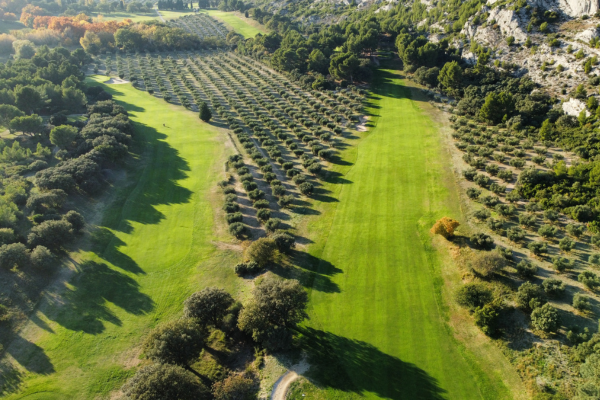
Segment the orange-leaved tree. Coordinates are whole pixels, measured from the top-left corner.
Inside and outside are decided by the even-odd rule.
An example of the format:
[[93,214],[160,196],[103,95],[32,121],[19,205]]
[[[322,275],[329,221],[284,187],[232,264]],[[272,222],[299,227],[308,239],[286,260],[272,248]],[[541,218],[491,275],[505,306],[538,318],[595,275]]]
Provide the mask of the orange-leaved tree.
[[433,226],[430,231],[432,233],[441,235],[446,238],[450,238],[454,236],[454,231],[460,224],[459,222],[453,219],[447,217],[443,217],[436,222]]

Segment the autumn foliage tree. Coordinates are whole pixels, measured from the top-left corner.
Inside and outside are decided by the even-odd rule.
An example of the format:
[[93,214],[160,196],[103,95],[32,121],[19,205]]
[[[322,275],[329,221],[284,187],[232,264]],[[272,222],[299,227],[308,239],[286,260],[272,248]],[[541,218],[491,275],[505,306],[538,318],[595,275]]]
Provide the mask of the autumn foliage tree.
[[448,239],[454,236],[454,231],[460,224],[459,222],[453,219],[447,217],[443,217],[434,224],[430,231],[430,232],[434,234],[438,234]]

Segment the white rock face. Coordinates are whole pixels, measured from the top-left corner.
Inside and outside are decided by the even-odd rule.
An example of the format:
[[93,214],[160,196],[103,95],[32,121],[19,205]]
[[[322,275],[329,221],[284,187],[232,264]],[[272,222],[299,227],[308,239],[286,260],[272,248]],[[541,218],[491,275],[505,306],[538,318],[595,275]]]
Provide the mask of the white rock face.
[[599,9],[599,0],[559,0],[559,8],[566,14],[572,17],[578,17],[584,15],[588,15],[593,16]]
[[461,56],[462,58],[466,63],[471,65],[475,65],[477,61],[477,56],[473,53],[470,51],[464,51]]
[[527,35],[521,26],[523,22],[520,13],[516,13],[512,10],[493,8],[489,15],[488,21],[495,20],[504,36],[514,36],[517,41],[526,41]]
[[560,11],[571,17],[579,17],[585,15],[591,16],[599,10],[600,6],[600,0],[529,0],[529,3],[533,6],[549,10]]
[[587,43],[593,38],[595,38],[599,36],[599,34],[598,29],[594,28],[590,28],[578,33],[575,37],[575,39],[577,39],[581,40],[586,43]]
[[[586,109],[586,106],[581,100],[570,98],[569,101],[565,102],[562,104],[562,108],[565,113],[565,114],[577,117],[581,112],[581,111]],[[590,117],[590,112],[586,110],[586,115]]]

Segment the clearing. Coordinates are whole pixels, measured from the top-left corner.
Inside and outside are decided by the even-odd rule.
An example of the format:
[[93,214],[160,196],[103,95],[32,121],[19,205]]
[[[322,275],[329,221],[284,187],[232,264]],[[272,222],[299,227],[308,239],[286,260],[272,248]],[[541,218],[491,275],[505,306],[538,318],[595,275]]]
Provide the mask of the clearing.
[[[28,324],[7,349],[8,360],[18,367],[14,369],[1,368],[2,373],[10,379],[8,398],[45,399],[62,399],[66,398],[91,399],[106,395],[120,386],[133,371],[132,367],[138,362],[139,344],[148,331],[159,323],[180,316],[183,300],[193,292],[214,284],[236,294],[244,290],[244,281],[235,276],[230,267],[239,256],[230,250],[217,249],[213,243],[231,240],[229,234],[219,227],[223,216],[215,215],[221,207],[216,182],[224,178],[223,163],[233,149],[225,143],[226,135],[213,125],[202,123],[195,114],[151,96],[128,85],[105,85],[106,89],[128,109],[136,131],[134,151],[139,159],[124,169],[126,177],[116,182],[112,197],[100,222],[93,230],[88,250],[71,255],[72,273],[68,282],[57,282],[55,291],[49,290]],[[97,82],[105,81],[106,77],[96,77]]]
[[268,33],[268,30],[262,25],[256,21],[245,17],[241,12],[226,12],[218,10],[201,10],[210,16],[222,22],[230,29],[240,34],[246,38],[250,38],[254,37],[259,33],[263,34]]
[[359,134],[361,139],[342,153],[332,177],[324,187],[332,192],[330,201],[316,205],[322,215],[307,224],[307,237],[315,241],[307,248],[317,261],[307,268],[317,273],[310,292],[310,318],[305,327],[305,350],[313,367],[308,375],[320,383],[320,389],[307,383],[293,385],[292,398],[300,398],[308,392],[310,398],[345,399],[356,397],[401,399],[408,398],[442,399],[511,398],[511,393],[503,381],[514,381],[514,372],[502,370],[510,366],[494,346],[489,349],[499,361],[496,365],[477,359],[454,338],[447,324],[448,314],[442,295],[444,283],[441,270],[446,259],[432,247],[429,229],[438,217],[449,216],[462,220],[457,189],[437,126],[411,97],[411,90],[404,86],[399,75],[394,71],[380,70],[377,74],[370,106],[369,132]]

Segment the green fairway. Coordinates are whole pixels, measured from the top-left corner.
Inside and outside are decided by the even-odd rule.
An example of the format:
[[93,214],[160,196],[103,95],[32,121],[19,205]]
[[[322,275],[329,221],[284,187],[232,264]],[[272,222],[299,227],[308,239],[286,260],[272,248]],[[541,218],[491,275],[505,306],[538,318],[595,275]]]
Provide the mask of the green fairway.
[[384,70],[377,72],[370,112],[373,116],[369,133],[358,133],[362,137],[356,147],[345,150],[336,168],[341,176],[324,185],[323,194],[329,191],[328,199],[338,198],[320,206],[321,215],[307,226],[308,237],[315,242],[308,247],[312,255],[323,259],[311,268],[322,276],[314,281],[310,294],[310,319],[305,330],[306,348],[315,367],[311,374],[323,387],[317,397],[327,399],[348,399],[352,393],[371,398],[412,399],[477,399],[509,398],[510,394],[499,378],[484,373],[471,356],[453,337],[445,321],[447,315],[441,300],[441,259],[430,243],[429,227],[441,216],[461,218],[457,189],[453,186],[452,173],[442,149],[440,135],[434,124],[411,97],[411,93],[393,71]]
[[244,15],[238,12],[226,12],[218,10],[209,10],[201,10],[216,19],[221,21],[229,28],[240,34],[246,38],[250,38],[255,36],[259,33],[263,34],[269,32],[266,28],[257,22],[249,18],[245,18]]
[[[103,218],[99,219],[88,250],[73,255],[68,264],[73,265],[74,271],[68,282],[51,286],[46,296],[19,337],[7,349],[8,357],[19,367],[11,372],[0,364],[0,372],[10,376],[12,389],[6,398],[49,399],[91,399],[106,395],[120,386],[133,372],[139,356],[139,344],[147,332],[158,323],[181,316],[183,300],[193,292],[207,286],[216,285],[236,294],[244,290],[244,281],[236,278],[230,267],[239,256],[229,250],[217,249],[216,243],[230,240],[229,234],[219,229],[220,224],[214,215],[221,202],[216,191],[216,182],[224,177],[223,163],[230,150],[218,128],[201,122],[196,114],[168,104],[129,85],[111,85],[106,87],[129,111],[135,127],[135,143],[133,147],[139,160],[126,168],[127,176],[118,180],[107,203]],[[87,207],[89,214],[102,204],[95,203]]]

